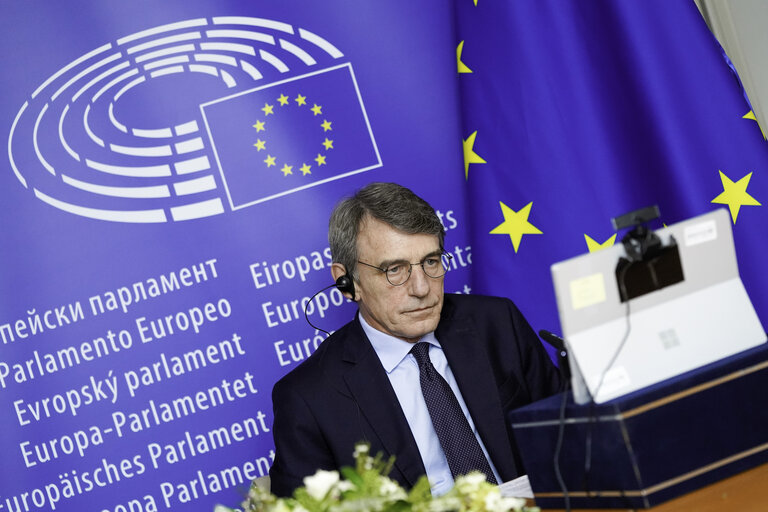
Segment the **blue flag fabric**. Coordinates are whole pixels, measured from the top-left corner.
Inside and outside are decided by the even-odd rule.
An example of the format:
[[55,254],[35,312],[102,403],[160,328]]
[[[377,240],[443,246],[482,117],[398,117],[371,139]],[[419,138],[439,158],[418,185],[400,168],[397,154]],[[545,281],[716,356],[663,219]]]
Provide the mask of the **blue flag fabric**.
[[474,262],[473,291],[513,296],[536,328],[558,329],[549,264],[618,242],[609,219],[642,207],[658,204],[662,216],[652,227],[670,224],[722,207],[730,209],[741,276],[764,326],[768,323],[768,277],[761,263],[768,247],[765,234],[768,218],[768,155],[766,144],[738,82],[693,2],[653,2],[616,1],[566,2],[546,1],[457,3],[458,52],[466,178],[473,229],[471,233]]

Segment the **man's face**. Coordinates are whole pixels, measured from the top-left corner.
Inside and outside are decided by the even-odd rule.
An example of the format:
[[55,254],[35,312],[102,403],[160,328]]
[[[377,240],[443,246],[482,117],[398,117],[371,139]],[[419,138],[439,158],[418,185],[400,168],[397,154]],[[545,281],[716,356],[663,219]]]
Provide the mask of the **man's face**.
[[[436,329],[443,304],[443,289],[444,277],[436,278],[428,277],[419,265],[414,265],[409,279],[399,287],[391,285],[383,273],[373,268],[357,264],[359,282],[355,283],[360,312],[369,325],[383,332],[412,343],[417,341],[423,335]],[[376,219],[366,218],[362,224],[357,243],[358,260],[384,269],[395,263],[414,263],[423,261],[426,256],[440,256],[438,236],[425,234],[406,234]]]

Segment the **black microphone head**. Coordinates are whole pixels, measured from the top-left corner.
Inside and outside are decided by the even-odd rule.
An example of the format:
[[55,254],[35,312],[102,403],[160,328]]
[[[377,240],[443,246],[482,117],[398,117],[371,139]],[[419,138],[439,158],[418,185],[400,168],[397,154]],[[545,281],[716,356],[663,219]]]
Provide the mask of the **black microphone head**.
[[549,343],[556,349],[559,351],[566,351],[565,341],[560,337],[548,331],[544,330],[540,330],[538,333],[541,338]]

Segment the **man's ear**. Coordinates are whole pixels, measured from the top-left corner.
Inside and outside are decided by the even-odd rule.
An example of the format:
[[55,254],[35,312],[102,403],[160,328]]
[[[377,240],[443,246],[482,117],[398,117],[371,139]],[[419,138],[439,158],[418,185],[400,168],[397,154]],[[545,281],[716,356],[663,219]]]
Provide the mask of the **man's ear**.
[[354,301],[355,301],[355,295],[354,283],[351,275],[348,275],[344,266],[339,263],[333,263],[331,267],[331,272],[337,288],[342,292],[344,296]]

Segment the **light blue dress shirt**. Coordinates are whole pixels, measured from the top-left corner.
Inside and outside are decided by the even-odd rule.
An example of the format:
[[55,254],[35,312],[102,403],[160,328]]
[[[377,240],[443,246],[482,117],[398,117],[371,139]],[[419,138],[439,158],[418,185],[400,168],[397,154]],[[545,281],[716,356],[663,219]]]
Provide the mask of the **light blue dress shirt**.
[[[421,390],[418,365],[414,357],[410,352],[413,344],[384,333],[370,326],[361,315],[358,315],[362,326],[385,370],[409,425],[422,459],[433,495],[442,495],[452,488],[454,481],[445,456],[434,428]],[[432,331],[418,341],[430,343],[429,355],[433,365],[440,375],[447,381],[455,395],[485,455],[498,482],[501,480],[476,429],[441,346]]]

